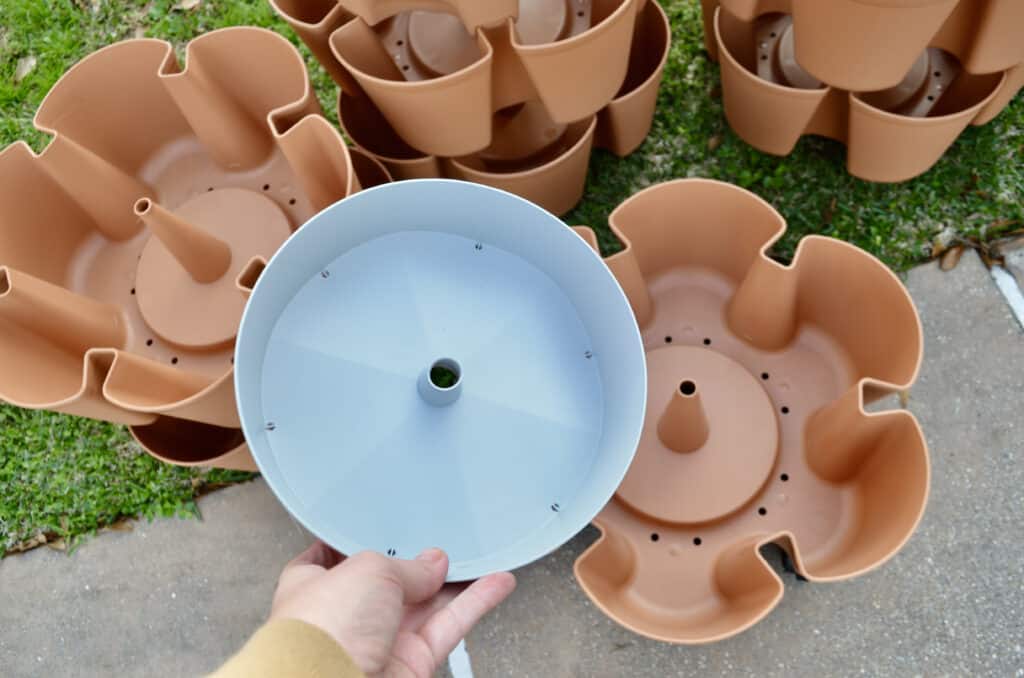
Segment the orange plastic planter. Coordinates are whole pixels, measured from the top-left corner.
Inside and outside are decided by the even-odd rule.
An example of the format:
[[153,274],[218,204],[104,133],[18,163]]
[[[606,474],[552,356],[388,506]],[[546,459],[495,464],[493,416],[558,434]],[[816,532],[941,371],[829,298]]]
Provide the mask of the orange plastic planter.
[[647,353],[648,381],[647,419],[637,455],[612,501],[594,521],[603,535],[575,564],[576,577],[589,597],[611,618],[642,635],[675,643],[707,643],[739,633],[769,613],[782,597],[783,583],[759,554],[759,547],[773,542],[787,551],[797,571],[811,581],[834,581],[862,574],[886,561],[907,541],[922,516],[928,492],[929,466],[926,445],[916,419],[907,411],[866,411],[865,404],[912,386],[922,358],[922,330],[911,298],[894,274],[872,256],[847,243],[815,235],[801,241],[791,266],[776,264],[765,252],[786,230],[782,217],[759,197],[729,184],[696,179],[659,184],[628,199],[610,217],[611,226],[626,248],[605,260],[627,293],[639,323]]
[[[471,180],[518,193],[558,214],[570,210],[582,195],[590,151],[595,144],[622,156],[640,146],[650,128],[671,36],[667,16],[657,3],[640,0],[587,0],[583,2],[522,3],[497,1],[472,6],[479,23],[466,21],[466,4],[454,2],[397,2],[385,3],[279,0],[273,4],[322,61],[327,50],[335,55],[325,64],[342,88],[339,116],[346,131],[357,144],[376,157],[398,178],[447,177]],[[441,11],[419,11],[428,6]]]
[[[967,73],[984,74],[1006,71],[1024,61],[1024,40],[1019,39],[1024,26],[1024,5],[1016,0],[702,0],[707,30],[717,5],[745,22],[776,11],[791,14],[795,25],[795,54],[799,63],[819,80],[841,89],[860,92],[881,90],[897,86],[927,46],[938,46],[957,55]],[[710,52],[715,50],[713,31],[706,30],[705,40]]]
[[[800,35],[824,28],[815,24],[801,25],[797,17],[798,2],[792,2],[792,18],[778,11],[790,9],[789,1],[744,3],[738,8],[727,2],[715,11],[713,25],[715,52],[720,61],[726,117],[737,134],[759,150],[780,155],[789,154],[802,134],[817,134],[840,140],[849,146],[847,167],[851,174],[867,180],[891,182],[909,179],[929,170],[968,125],[988,122],[1008,103],[1024,83],[1021,66],[987,73],[974,72],[972,67],[1019,57],[1002,41],[1002,32],[991,27],[979,33],[970,30],[981,21],[975,14],[978,4],[961,3],[938,34],[929,34],[923,47],[915,44],[914,58],[887,89],[853,92],[842,89],[805,64]],[[821,7],[834,5],[868,7],[864,2],[820,2]],[[855,73],[870,72],[871,66],[847,65]],[[1005,6],[994,0],[986,6],[993,12]],[[1014,25],[1024,31],[1024,14]],[[741,17],[727,9],[743,9]]]
[[299,53],[281,36],[256,28],[230,28],[206,34],[187,45],[185,66],[180,66],[169,43],[157,40],[131,40],[101,49],[75,65],[52,89],[37,112],[35,124],[54,138],[39,156],[22,142],[0,151],[0,399],[23,407],[47,409],[132,425],[136,438],[155,456],[176,463],[254,469],[240,433],[232,382],[234,338],[247,295],[263,265],[290,233],[318,210],[359,189],[361,173],[378,184],[387,172],[368,157],[354,163],[339,134],[322,116]]

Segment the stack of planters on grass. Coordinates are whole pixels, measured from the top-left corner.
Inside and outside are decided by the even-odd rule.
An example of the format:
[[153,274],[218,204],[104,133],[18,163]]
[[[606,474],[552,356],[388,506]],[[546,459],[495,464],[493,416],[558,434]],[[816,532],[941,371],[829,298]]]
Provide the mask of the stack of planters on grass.
[[927,171],[969,124],[983,125],[998,115],[1024,84],[1024,3],[1019,0],[703,0],[706,48],[720,62],[726,118],[738,135],[757,149],[782,156],[791,152],[802,134],[816,134],[840,140],[848,146],[847,168],[851,174],[870,181],[891,182],[906,180]]
[[233,390],[233,347],[247,295],[267,260],[290,235],[318,210],[362,188],[391,180],[386,170],[370,157],[346,147],[339,132],[322,116],[299,52],[280,35],[258,28],[229,28],[203,35],[188,45],[184,67],[177,62],[171,43],[157,40],[129,40],[94,52],[72,68],[51,90],[36,114],[36,126],[54,137],[38,156],[21,141],[0,152],[0,399],[19,406],[51,410],[130,425],[133,435],[152,455],[174,464],[254,469],[240,427]]
[[517,193],[559,215],[569,211],[581,198],[592,146],[597,145],[623,157],[636,149],[648,133],[669,48],[670,30],[665,12],[652,0],[294,0],[271,0],[276,10],[296,30],[341,88],[338,118],[351,141],[381,161],[396,179],[446,177],[474,181]]

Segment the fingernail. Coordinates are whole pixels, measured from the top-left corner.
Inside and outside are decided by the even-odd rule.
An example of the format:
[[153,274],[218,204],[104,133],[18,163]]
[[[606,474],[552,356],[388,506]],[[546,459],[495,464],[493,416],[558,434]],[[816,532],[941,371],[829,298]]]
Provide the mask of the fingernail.
[[445,555],[441,549],[435,548],[430,548],[425,550],[417,556],[417,560],[432,562],[437,562],[443,559]]

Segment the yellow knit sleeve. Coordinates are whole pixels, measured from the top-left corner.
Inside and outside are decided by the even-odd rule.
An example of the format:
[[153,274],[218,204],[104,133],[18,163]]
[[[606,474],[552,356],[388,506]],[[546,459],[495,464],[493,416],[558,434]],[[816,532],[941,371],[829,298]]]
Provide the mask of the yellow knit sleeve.
[[270,622],[257,631],[241,650],[216,672],[209,678],[366,678],[362,672],[339,644],[325,632],[317,627],[298,620],[285,619]]

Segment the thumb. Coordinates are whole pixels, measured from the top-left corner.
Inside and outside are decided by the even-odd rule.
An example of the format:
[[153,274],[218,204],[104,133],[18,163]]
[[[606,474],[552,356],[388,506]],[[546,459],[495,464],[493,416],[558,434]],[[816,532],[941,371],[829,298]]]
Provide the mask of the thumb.
[[388,567],[387,575],[399,583],[403,592],[403,603],[408,604],[416,604],[429,599],[438,593],[444,584],[448,569],[448,556],[438,548],[424,550],[415,560],[390,560],[384,561]]

